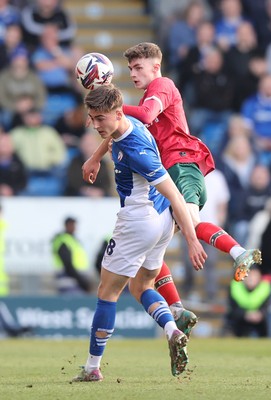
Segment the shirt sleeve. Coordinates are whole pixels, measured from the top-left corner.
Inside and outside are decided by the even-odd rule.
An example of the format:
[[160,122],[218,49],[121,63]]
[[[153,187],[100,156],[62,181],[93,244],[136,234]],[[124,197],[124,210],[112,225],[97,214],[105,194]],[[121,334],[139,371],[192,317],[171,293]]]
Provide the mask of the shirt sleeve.
[[138,119],[145,124],[149,125],[157,118],[159,114],[163,112],[168,106],[172,104],[174,97],[175,90],[173,81],[167,78],[160,77],[151,82],[148,87],[143,99],[140,101],[140,105],[136,106],[124,105],[123,109],[125,114],[130,115]]
[[163,166],[158,155],[155,150],[150,147],[143,147],[145,148],[140,148],[136,150],[133,150],[133,154],[131,154],[130,161],[130,167],[133,171],[137,173],[146,179],[150,184],[155,185],[168,178],[166,169]]
[[147,124],[151,124],[154,120],[160,113],[162,111],[161,108],[161,104],[157,99],[157,98],[153,97],[149,98],[144,101],[144,105],[140,106],[123,105],[123,109],[124,113],[140,120],[142,123]]

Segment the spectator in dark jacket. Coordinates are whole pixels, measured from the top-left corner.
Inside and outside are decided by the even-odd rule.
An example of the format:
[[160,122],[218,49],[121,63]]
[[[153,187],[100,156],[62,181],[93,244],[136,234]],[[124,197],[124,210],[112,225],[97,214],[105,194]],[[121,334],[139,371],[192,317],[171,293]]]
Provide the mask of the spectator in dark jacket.
[[267,65],[264,52],[260,48],[257,41],[256,33],[252,24],[248,21],[244,21],[240,25],[237,31],[237,43],[229,49],[225,54],[225,66],[235,81],[234,108],[235,112],[239,112],[242,104],[245,99],[257,92],[259,79],[263,74],[267,72]]
[[82,166],[87,159],[92,155],[94,151],[98,146],[99,142],[95,133],[86,132],[82,137],[79,145],[80,153],[73,158],[68,166],[67,173],[67,184],[65,194],[69,196],[101,197],[102,197],[111,195],[112,187],[112,177],[110,174],[110,168],[108,164],[105,159],[101,160],[101,167],[96,181],[91,185],[83,180],[82,173]]
[[188,116],[191,133],[199,137],[207,144],[214,155],[220,150],[221,146],[225,139],[226,132],[229,118],[232,112],[232,108],[234,95],[234,83],[232,78],[227,72],[224,67],[224,61],[222,52],[217,48],[211,47],[202,59],[201,68],[194,73],[191,82],[194,89],[195,98],[192,110]]
[[46,24],[56,24],[59,29],[59,41],[60,45],[70,45],[72,42],[75,36],[76,27],[66,10],[60,6],[60,0],[37,0],[25,6],[22,11],[21,19],[24,35],[24,40],[30,49],[31,50],[35,49],[39,43],[40,37]]
[[10,136],[6,133],[0,131],[0,196],[11,196],[16,195],[22,190],[26,187],[27,179],[27,174],[26,169],[24,165],[20,159],[16,154],[14,150],[12,140]]

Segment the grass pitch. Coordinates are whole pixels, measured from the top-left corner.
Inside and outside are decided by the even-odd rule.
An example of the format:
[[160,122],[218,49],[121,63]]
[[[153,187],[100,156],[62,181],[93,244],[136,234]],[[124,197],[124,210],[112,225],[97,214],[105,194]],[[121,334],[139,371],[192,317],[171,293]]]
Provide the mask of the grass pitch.
[[222,400],[258,400],[271,398],[271,339],[253,339],[215,338],[201,339],[192,337],[188,347],[190,360],[187,371],[178,378],[172,377],[170,371],[170,362],[166,340],[162,339],[136,340],[112,340],[108,342],[102,365],[102,372],[105,378],[103,382],[79,383],[71,383],[71,378],[79,372],[78,366],[85,364],[88,351],[88,340],[71,340],[9,339],[0,341],[1,348],[0,379],[0,400],[7,400],[115,400]]

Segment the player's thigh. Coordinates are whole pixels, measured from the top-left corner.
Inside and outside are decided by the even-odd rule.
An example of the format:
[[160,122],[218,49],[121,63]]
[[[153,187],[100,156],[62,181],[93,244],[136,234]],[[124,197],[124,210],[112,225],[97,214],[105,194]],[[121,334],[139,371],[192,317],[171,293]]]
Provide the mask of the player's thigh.
[[160,233],[160,237],[153,247],[148,249],[146,253],[145,262],[141,265],[145,268],[149,270],[155,270],[161,268],[166,250],[171,240],[174,233],[174,222],[171,214],[168,208],[160,216],[160,224],[158,228]]
[[143,292],[150,288],[153,289],[154,287],[154,282],[156,277],[159,273],[164,259],[165,252],[171,240],[174,233],[174,221],[168,208],[161,215],[159,220],[160,222],[159,233],[160,231],[160,237],[156,244],[151,248],[147,251],[146,255],[145,260],[142,266],[138,271],[134,279],[131,279],[130,284],[130,290],[133,296],[140,302],[141,297]]
[[118,218],[113,234],[106,249],[102,262],[102,267],[109,271],[125,276],[134,277],[139,269],[143,264],[149,249],[152,249],[160,239],[161,235],[161,228],[160,217],[158,214],[152,218],[141,220],[126,220]]
[[197,205],[200,210],[203,207],[207,199],[207,194],[204,177],[198,167],[193,163],[185,163],[183,164],[179,163],[170,168],[168,171],[175,184],[187,203],[191,203]]

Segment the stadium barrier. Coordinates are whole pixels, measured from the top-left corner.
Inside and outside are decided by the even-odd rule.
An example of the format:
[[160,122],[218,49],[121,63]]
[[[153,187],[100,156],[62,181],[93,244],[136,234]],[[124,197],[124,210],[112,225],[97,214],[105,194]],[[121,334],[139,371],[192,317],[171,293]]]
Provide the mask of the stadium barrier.
[[[72,296],[57,296],[39,297],[41,296],[8,297],[2,300],[6,305],[13,319],[23,326],[31,327],[34,336],[62,338],[75,337],[89,337],[91,325],[96,305],[96,296],[87,296]],[[133,297],[128,294],[123,294],[120,298],[117,307],[116,323],[114,334],[114,338],[125,337],[149,338],[157,336],[157,327],[154,321],[136,301]]]

